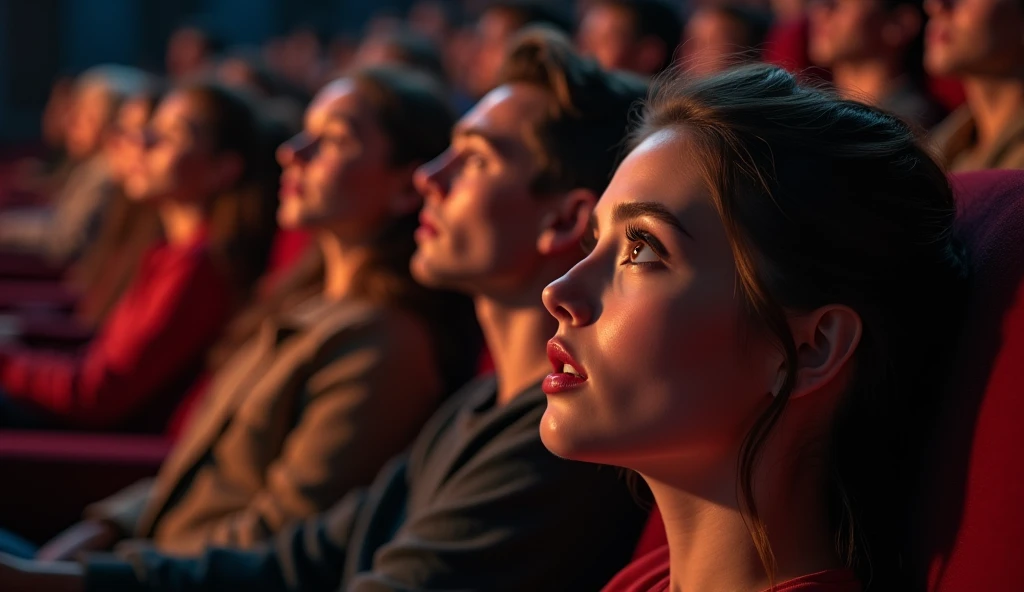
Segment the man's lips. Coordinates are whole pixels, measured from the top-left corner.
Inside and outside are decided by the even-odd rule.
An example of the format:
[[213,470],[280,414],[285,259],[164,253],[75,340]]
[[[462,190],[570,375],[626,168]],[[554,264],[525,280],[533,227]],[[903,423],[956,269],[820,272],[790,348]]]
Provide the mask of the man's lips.
[[547,352],[554,371],[543,380],[542,389],[548,395],[560,394],[581,386],[588,378],[583,368],[571,355],[565,346],[558,341],[554,339],[548,343]]

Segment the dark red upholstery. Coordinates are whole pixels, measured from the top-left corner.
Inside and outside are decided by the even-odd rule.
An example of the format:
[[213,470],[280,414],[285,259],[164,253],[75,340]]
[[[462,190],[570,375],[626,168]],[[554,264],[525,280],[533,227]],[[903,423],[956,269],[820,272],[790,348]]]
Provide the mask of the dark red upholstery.
[[141,478],[154,474],[170,448],[169,440],[159,436],[136,436],[41,432],[28,432],[0,430],[0,464],[3,483],[0,498],[0,528],[8,529],[38,543],[44,542],[80,517],[84,504],[110,495]]
[[960,232],[969,250],[973,269],[965,327],[949,395],[945,398],[924,467],[919,512],[914,528],[912,556],[923,582],[926,577],[929,590],[947,592],[1024,590],[1024,171],[988,171],[958,175],[953,179],[961,200]]
[[[155,474],[191,412],[205,395],[210,376],[204,375],[195,382],[169,420],[166,434],[161,436],[102,435],[83,433],[61,433],[0,430],[0,497],[0,528],[7,528],[37,542],[43,542],[79,518],[85,504],[109,495],[143,477]],[[276,235],[264,281],[285,272],[309,246],[311,239],[308,233],[282,230]],[[47,322],[45,315],[37,315],[28,329],[40,345],[57,346],[63,338],[74,339],[71,323]],[[15,271],[22,269],[16,264],[25,260],[14,255],[7,260]],[[0,277],[3,277],[4,259],[0,254]],[[28,274],[13,274],[17,277],[32,277]]]

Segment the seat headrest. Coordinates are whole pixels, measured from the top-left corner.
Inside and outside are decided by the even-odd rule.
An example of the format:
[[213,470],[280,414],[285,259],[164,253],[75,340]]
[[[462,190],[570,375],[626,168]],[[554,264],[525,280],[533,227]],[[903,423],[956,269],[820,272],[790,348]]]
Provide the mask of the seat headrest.
[[954,175],[952,181],[959,200],[958,233],[967,248],[971,267],[966,314],[948,391],[944,392],[933,438],[926,449],[917,514],[911,534],[911,558],[922,583],[927,579],[927,590],[950,592],[1021,589],[1024,578],[1024,465],[1024,171],[986,171]]

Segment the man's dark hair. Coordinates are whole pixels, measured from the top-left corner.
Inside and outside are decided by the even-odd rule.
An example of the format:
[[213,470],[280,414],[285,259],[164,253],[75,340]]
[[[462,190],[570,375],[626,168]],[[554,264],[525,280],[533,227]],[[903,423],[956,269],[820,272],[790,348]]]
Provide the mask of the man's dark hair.
[[540,194],[582,188],[590,189],[599,195],[604,191],[622,154],[622,146],[632,112],[646,93],[646,85],[639,77],[603,71],[595,62],[578,54],[570,41],[563,33],[544,27],[532,27],[521,32],[510,46],[500,78],[502,84],[521,83],[535,85],[547,91],[551,98],[545,117],[533,131],[533,148],[541,162],[541,171],[534,180],[533,189]]

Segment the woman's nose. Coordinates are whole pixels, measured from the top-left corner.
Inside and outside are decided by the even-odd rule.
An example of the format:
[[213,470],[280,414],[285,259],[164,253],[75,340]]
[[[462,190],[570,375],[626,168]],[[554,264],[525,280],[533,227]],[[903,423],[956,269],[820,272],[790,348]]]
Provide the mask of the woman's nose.
[[580,263],[560,278],[549,284],[542,293],[542,300],[548,312],[560,322],[576,328],[590,324],[594,319],[594,312],[595,308],[590,299],[594,297],[593,290],[588,289],[580,276],[583,270]]

